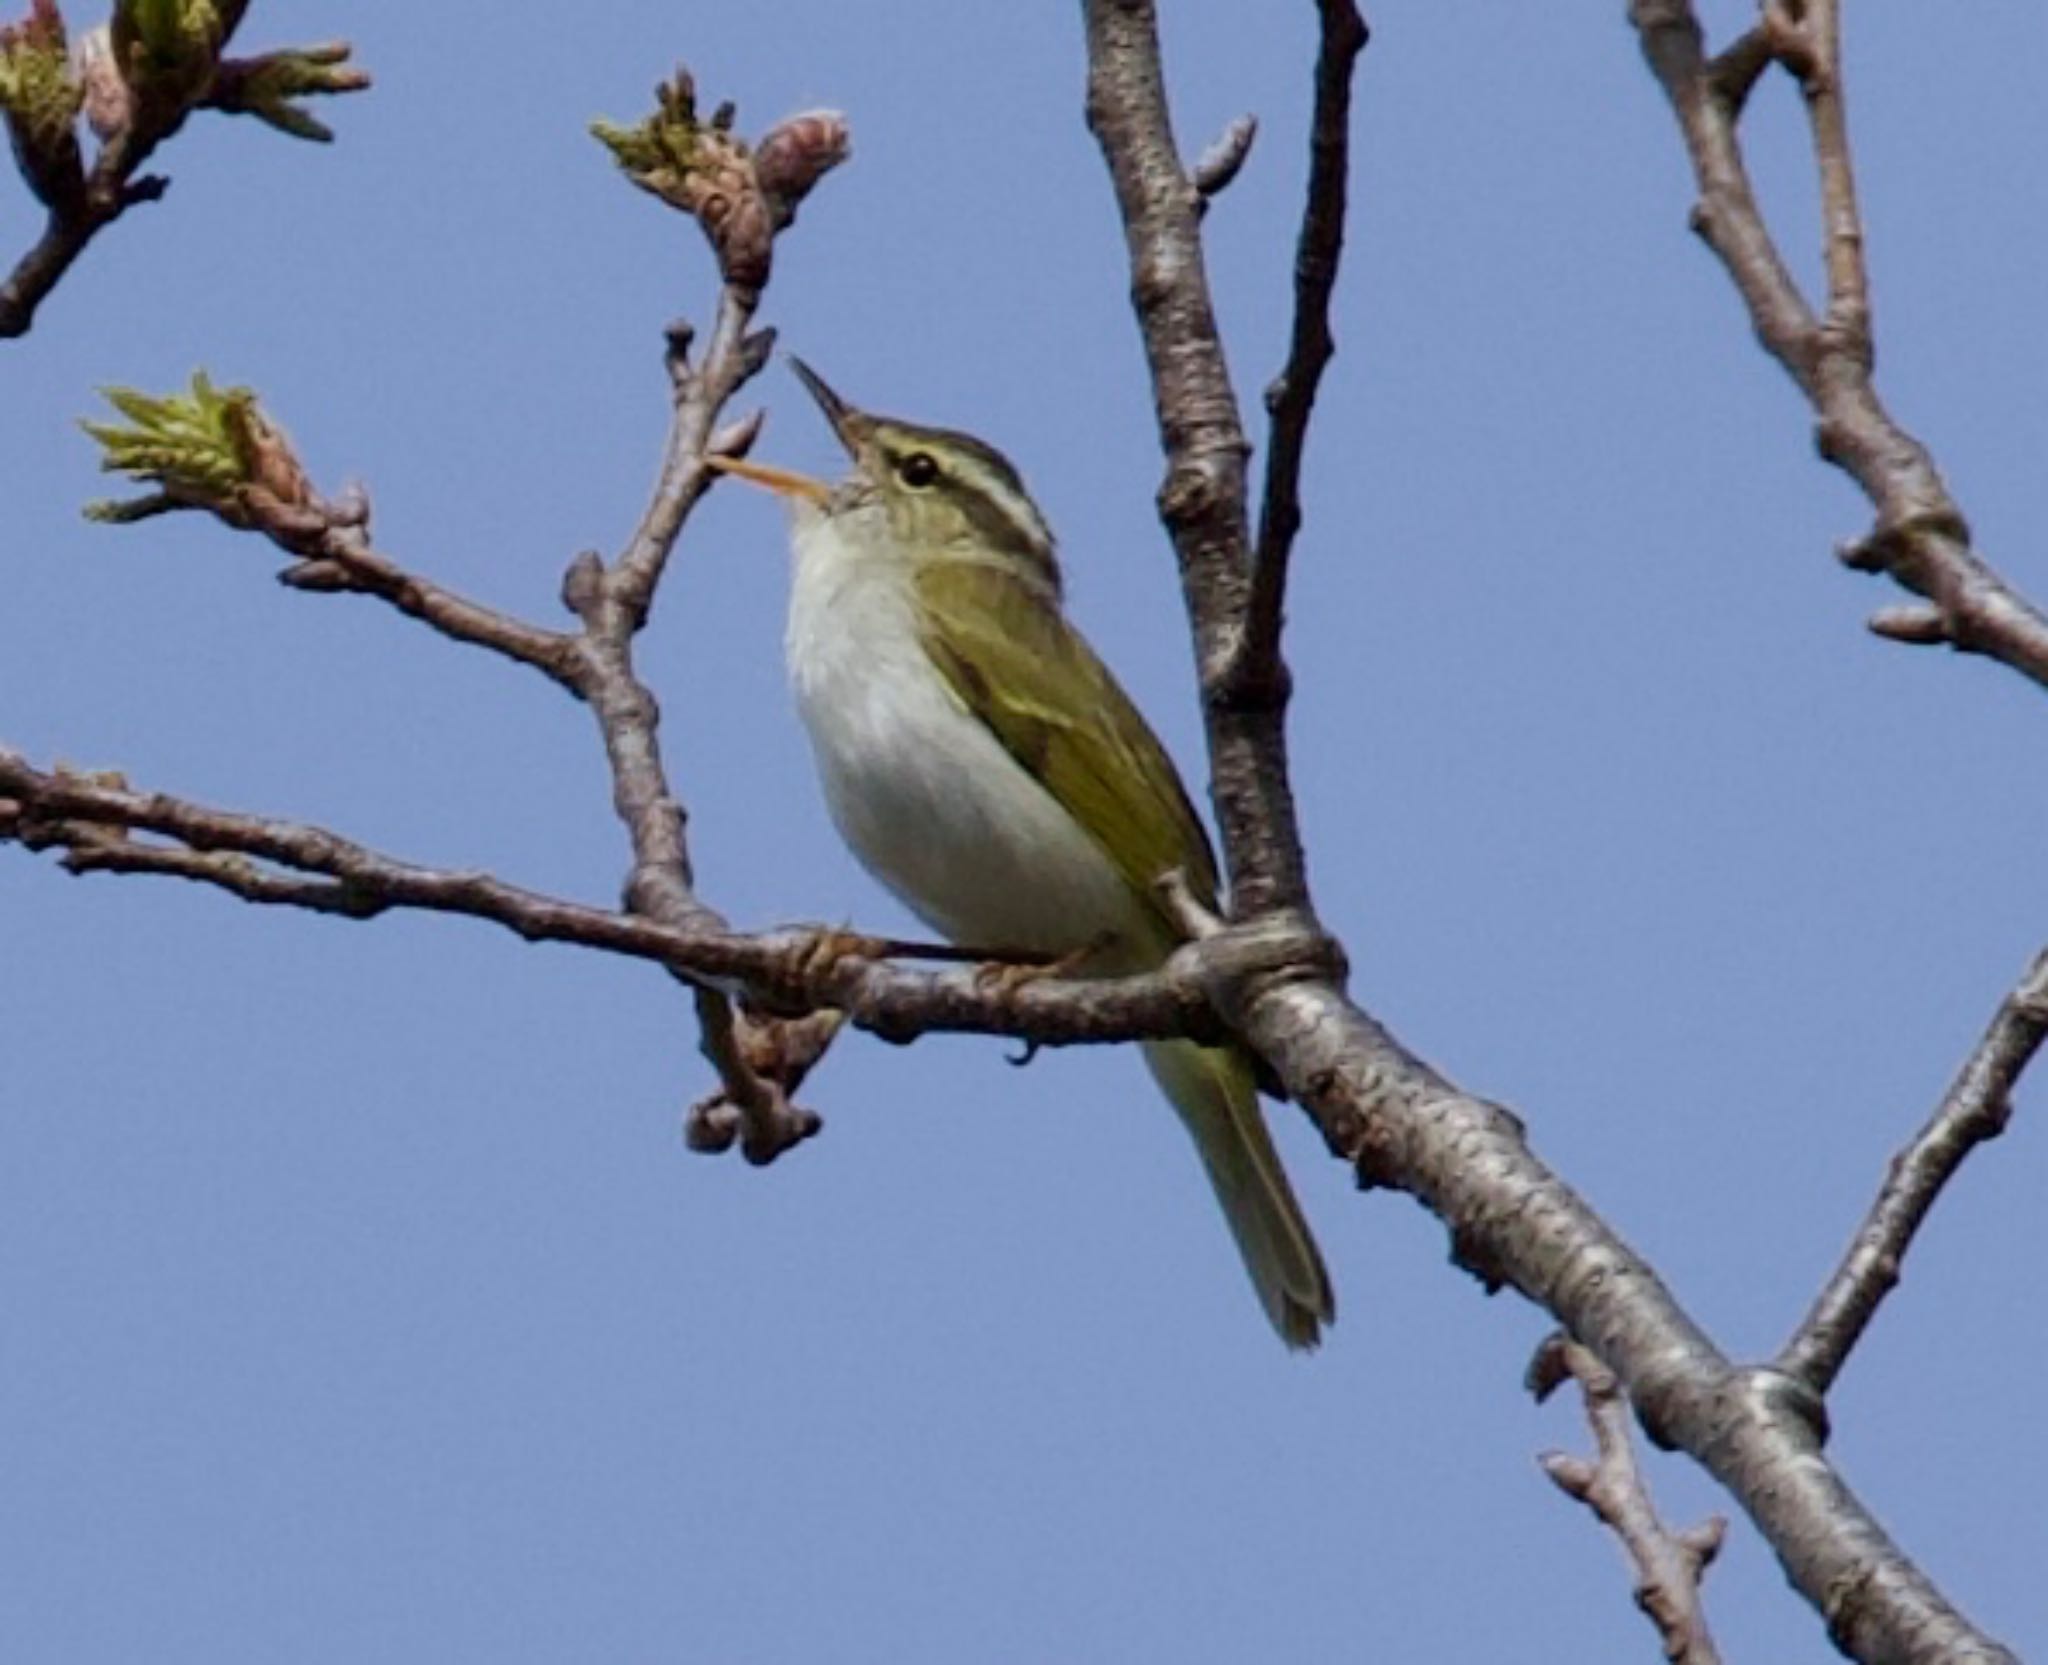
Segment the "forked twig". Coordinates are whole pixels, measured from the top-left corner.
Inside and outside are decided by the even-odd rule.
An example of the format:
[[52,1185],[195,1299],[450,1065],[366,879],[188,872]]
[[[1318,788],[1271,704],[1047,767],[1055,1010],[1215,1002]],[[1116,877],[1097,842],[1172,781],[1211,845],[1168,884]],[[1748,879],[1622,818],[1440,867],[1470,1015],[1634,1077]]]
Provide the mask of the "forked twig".
[[2048,950],[2042,951],[2009,993],[1929,1120],[1893,1158],[1884,1183],[1841,1262],[1778,1358],[1777,1368],[1825,1395],[1886,1296],[1899,1283],[1904,1257],[1937,1199],[1974,1149],[2003,1132],[2011,1113],[2010,1093],[2048,1034]]
[[1636,1572],[1635,1600],[1659,1631],[1665,1657],[1675,1665],[1719,1665],[1720,1656],[1708,1629],[1700,1585],[1725,1538],[1726,1521],[1718,1515],[1675,1533],[1658,1516],[1636,1454],[1627,1401],[1615,1376],[1584,1346],[1555,1334],[1538,1349],[1528,1373],[1528,1385],[1540,1403],[1567,1379],[1578,1382],[1597,1450],[1593,1462],[1558,1451],[1544,1452],[1537,1461],[1563,1492],[1586,1505],[1618,1540]]
[[[1942,643],[2003,662],[2048,687],[2048,616],[1975,553],[1964,518],[1925,448],[1890,416],[1875,392],[1870,306],[1842,92],[1838,0],[1770,0],[1763,24],[1712,61],[1691,0],[1631,0],[1629,11],[1646,60],[1674,109],[1699,188],[1691,223],[1729,272],[1761,341],[1797,384],[1814,410],[1819,451],[1855,479],[1877,511],[1872,531],[1840,552],[1856,570],[1884,573],[1922,600],[1877,611],[1870,624],[1877,633],[1904,643]],[[1752,190],[1737,128],[1749,88],[1773,60],[1795,74],[1805,98],[1822,200],[1822,243],[1829,292],[1824,312],[1817,315],[1792,277]]]

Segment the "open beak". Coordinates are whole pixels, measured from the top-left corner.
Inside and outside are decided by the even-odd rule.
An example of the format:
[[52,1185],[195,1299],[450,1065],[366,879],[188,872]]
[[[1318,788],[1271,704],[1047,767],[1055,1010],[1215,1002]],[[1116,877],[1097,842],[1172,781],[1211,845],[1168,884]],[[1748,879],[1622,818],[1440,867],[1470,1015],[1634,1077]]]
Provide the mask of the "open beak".
[[807,475],[742,459],[708,454],[704,460],[712,469],[744,479],[787,497],[802,499],[823,507],[830,499],[832,489],[827,483]]
[[842,444],[857,462],[860,457],[859,440],[872,425],[871,420],[846,402],[805,363],[792,354],[787,361],[794,373],[819,406]]
[[[737,458],[707,455],[704,461],[718,471],[742,478],[786,497],[805,500],[822,507],[828,504],[833,490],[827,483],[806,475]],[[848,404],[802,360],[790,354],[787,363],[822,410],[837,437],[858,463],[861,439],[872,427],[872,419]]]

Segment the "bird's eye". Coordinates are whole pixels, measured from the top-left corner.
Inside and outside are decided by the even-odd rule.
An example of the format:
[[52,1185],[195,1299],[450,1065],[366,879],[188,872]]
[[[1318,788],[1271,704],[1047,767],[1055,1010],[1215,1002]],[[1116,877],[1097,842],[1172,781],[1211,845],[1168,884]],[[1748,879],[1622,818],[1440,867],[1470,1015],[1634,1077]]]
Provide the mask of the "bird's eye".
[[940,468],[935,458],[928,452],[916,451],[902,458],[897,465],[897,475],[905,485],[914,489],[923,489],[934,483],[939,476]]

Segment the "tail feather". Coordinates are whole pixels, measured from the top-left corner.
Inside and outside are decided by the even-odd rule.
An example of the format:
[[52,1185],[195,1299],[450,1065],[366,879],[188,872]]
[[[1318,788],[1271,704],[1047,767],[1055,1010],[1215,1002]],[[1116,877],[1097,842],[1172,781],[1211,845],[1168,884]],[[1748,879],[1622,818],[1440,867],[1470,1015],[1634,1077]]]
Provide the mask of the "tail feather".
[[1280,1162],[1263,1119],[1249,1062],[1237,1052],[1178,1041],[1145,1045],[1146,1062],[1193,1137],[1255,1289],[1276,1331],[1290,1348],[1311,1349],[1320,1341],[1322,1326],[1334,1320],[1334,1295],[1324,1263]]

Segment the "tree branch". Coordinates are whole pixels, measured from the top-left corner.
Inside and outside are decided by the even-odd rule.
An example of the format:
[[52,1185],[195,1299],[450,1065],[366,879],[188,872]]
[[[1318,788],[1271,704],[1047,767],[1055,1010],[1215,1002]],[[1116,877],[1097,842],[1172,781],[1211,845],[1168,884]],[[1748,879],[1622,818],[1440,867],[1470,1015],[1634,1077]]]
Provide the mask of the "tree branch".
[[538,670],[569,692],[583,697],[584,668],[575,638],[476,603],[408,569],[373,547],[367,529],[368,506],[359,498],[298,548],[286,547],[299,558],[277,576],[286,586],[307,592],[360,594],[375,597],[458,643],[484,648]]
[[2048,950],[2042,951],[2006,998],[1930,1119],[1891,1162],[1886,1180],[1839,1266],[1779,1356],[1776,1367],[1820,1396],[1827,1392],[1884,1299],[1898,1283],[1904,1257],[1937,1198],[1977,1146],[2002,1134],[2011,1115],[2010,1093],[2048,1034]]
[[[1751,1517],[1844,1651],[1868,1663],[1934,1659],[2007,1662],[2012,1656],[1973,1628],[1892,1541],[1822,1453],[1820,1405],[1778,1372],[1731,1365],[1626,1243],[1529,1149],[1519,1121],[1503,1108],[1460,1092],[1343,995],[1340,971],[1297,965],[1275,971],[1213,972],[1206,986],[1233,1030],[1268,1062],[1365,1185],[1403,1189],[1448,1225],[1454,1256],[1492,1288],[1509,1284],[1551,1313],[1617,1375],[1653,1438],[1684,1450],[1716,1477]],[[1248,710],[1230,704],[1220,679],[1247,604],[1243,441],[1203,272],[1195,192],[1177,158],[1167,117],[1152,0],[1084,0],[1090,62],[1087,118],[1104,151],[1127,232],[1134,303],[1148,358],[1168,468],[1160,507],[1178,556],[1200,658],[1216,795],[1238,919],[1294,915],[1312,933],[1278,705]]]
[[[637,673],[632,643],[649,616],[657,588],[689,512],[715,476],[703,460],[715,423],[728,400],[766,361],[773,333],[747,334],[759,292],[727,283],[703,364],[692,366],[687,326],[671,328],[669,359],[676,400],[654,493],[632,540],[609,568],[593,555],[580,558],[565,581],[564,598],[583,621],[581,688],[597,719],[613,781],[614,806],[632,847],[632,864],[623,892],[629,910],[682,929],[724,929],[724,919],[697,897],[686,837],[686,811],[670,784],[659,738],[659,703]],[[749,1159],[764,1164],[818,1130],[819,1118],[795,1106],[777,1083],[752,1070],[732,1038],[733,1014],[725,994],[700,983],[694,988],[705,1057],[717,1069]],[[699,1134],[692,1141],[701,1149],[716,1145]]]
[[1230,673],[1241,698],[1255,698],[1263,685],[1285,672],[1280,652],[1289,557],[1302,520],[1299,483],[1307,432],[1322,375],[1335,351],[1328,317],[1342,250],[1347,207],[1351,86],[1356,61],[1370,35],[1352,0],[1319,0],[1321,31],[1311,129],[1311,163],[1295,262],[1293,323],[1287,363],[1265,393],[1270,429],[1247,619]]
[[[713,478],[706,450],[734,455],[750,444],[757,420],[713,432],[722,409],[767,360],[773,332],[748,333],[778,236],[814,183],[848,154],[845,122],[834,113],[812,112],[782,121],[751,148],[732,136],[729,106],[700,121],[690,76],[681,70],[657,91],[655,113],[632,129],[597,123],[595,131],[633,181],[696,218],[711,242],[724,278],[716,322],[701,364],[691,362],[691,329],[678,323],[667,332],[673,412],[652,499],[626,549],[611,566],[593,552],[578,556],[564,577],[563,602],[582,624],[574,634],[549,631],[466,600],[402,568],[369,543],[367,499],[359,492],[331,503],[318,498],[290,444],[247,389],[218,389],[200,373],[188,393],[154,398],[123,388],[108,393],[127,424],[87,423],[105,450],[105,466],[154,485],[145,497],[93,506],[97,518],[127,522],[176,509],[205,509],[237,529],[260,531],[294,559],[281,578],[296,589],[372,594],[448,636],[535,667],[592,707],[612,775],[614,804],[633,851],[624,891],[627,909],[679,930],[726,934],[726,922],[695,894],[682,805],[671,789],[658,735],[659,705],[635,669],[634,646],[686,518]],[[710,1061],[719,1070],[750,1157],[765,1162],[816,1130],[818,1118],[791,1106],[779,1084],[750,1070],[725,992],[672,966],[692,987]],[[353,911],[368,904],[325,885],[242,884],[245,896]],[[235,107],[264,112],[273,102],[275,70],[255,66],[237,86]],[[212,876],[206,864],[149,855],[140,870]],[[305,54],[307,73],[332,74],[340,48]],[[100,852],[94,862],[137,870],[138,857]]]
[[1089,45],[1087,118],[1107,161],[1126,232],[1132,282],[1167,463],[1158,503],[1179,560],[1184,592],[1194,627],[1210,758],[1212,794],[1229,874],[1230,904],[1236,919],[1308,906],[1305,864],[1286,767],[1284,662],[1276,658],[1268,685],[1248,700],[1230,676],[1246,621],[1252,576],[1245,462],[1249,452],[1220,344],[1200,247],[1201,194],[1182,164],[1171,132],[1151,0],[1089,0],[1085,7]]
[[[656,113],[636,129],[593,128],[632,180],[697,220],[717,257],[723,282],[716,318],[701,362],[691,361],[692,329],[680,321],[668,331],[667,361],[673,389],[672,418],[650,502],[625,550],[609,567],[593,553],[577,558],[564,581],[564,601],[582,622],[579,688],[596,717],[613,781],[614,807],[629,839],[633,859],[623,892],[627,909],[682,930],[724,930],[725,921],[697,896],[686,836],[686,812],[670,783],[659,737],[659,703],[635,670],[634,640],[650,616],[657,590],[688,514],[716,476],[705,461],[707,450],[744,450],[753,429],[719,436],[714,429],[727,402],[767,363],[774,332],[749,333],[771,267],[774,244],[816,182],[849,154],[846,124],[835,112],[811,112],[779,122],[751,150],[731,140],[729,105],[700,122],[692,78],[681,68],[657,93]],[[736,1037],[735,1017],[725,990],[698,980],[692,983],[704,1054],[724,1083],[720,1097],[693,1110],[688,1128],[697,1148],[716,1149],[729,1109],[748,1159],[764,1164],[818,1130],[819,1117],[792,1104],[785,1083],[754,1068]]]
[[[1184,1036],[1217,1041],[1223,1033],[1203,990],[1207,975],[1299,962],[1304,945],[1274,932],[1229,932],[1190,948],[1155,974],[1097,982],[1045,977],[1005,989],[964,968],[941,972],[909,971],[867,951],[959,961],[957,951],[847,938],[840,932],[800,928],[748,934],[700,922],[683,926],[531,892],[487,874],[424,867],[371,849],[322,827],[238,813],[131,787],[117,775],[36,769],[19,753],[0,746],[0,841],[59,853],[68,871],[179,877],[264,905],[286,906],[364,921],[398,908],[452,914],[496,924],[528,941],[570,944],[647,961],[699,985],[742,993],[774,1012],[802,1014],[830,1009],[886,1040],[903,1043],[929,1032],[968,1032],[1007,1036],[1043,1045],[1092,1044]],[[751,1057],[765,1056],[763,1039],[735,1043]]]
[[[1710,63],[1691,0],[1632,0],[1628,9],[1647,62],[1669,99],[1686,143],[1699,193],[1691,223],[1728,270],[1764,346],[1792,377],[1814,410],[1820,454],[1852,476],[1878,512],[1873,530],[1841,555],[1856,570],[1884,573],[1926,602],[1907,619],[1888,608],[1871,621],[1876,633],[1904,642],[1938,642],[1999,660],[2048,687],[2048,618],[1975,553],[1966,523],[1927,451],[1888,414],[1873,389],[1871,315],[1842,98],[1838,0],[1771,0],[1764,24]],[[1821,191],[1828,303],[1817,318],[1786,266],[1754,196],[1736,129],[1744,98],[1766,60],[1765,50],[1798,78],[1806,100]]]
[[1665,1658],[1675,1665],[1719,1665],[1720,1656],[1710,1634],[1702,1603],[1701,1584],[1725,1537],[1726,1522],[1718,1515],[1682,1532],[1672,1533],[1658,1517],[1634,1451],[1626,1400],[1615,1377],[1587,1349],[1563,1336],[1553,1336],[1537,1351],[1527,1382],[1539,1403],[1567,1379],[1578,1380],[1598,1453],[1594,1463],[1556,1451],[1541,1454],[1539,1464],[1564,1493],[1585,1504],[1619,1541],[1636,1571],[1635,1601],[1658,1628]]
[[1262,1054],[1317,1122],[1334,1153],[1356,1165],[1362,1184],[1404,1190],[1447,1224],[1454,1258],[1490,1287],[1511,1286],[1552,1315],[1617,1375],[1652,1439],[1687,1453],[1721,1483],[1774,1549],[1790,1581],[1823,1616],[1838,1648],[1867,1665],[1962,1661],[2015,1665],[2014,1656],[1973,1627],[1893,1540],[1825,1455],[1823,1407],[1801,1384],[1772,1368],[1736,1365],[1715,1347],[1641,1258],[1529,1148],[1518,1120],[1502,1107],[1459,1091],[1326,981],[1256,975],[1208,985],[1234,1029]]

